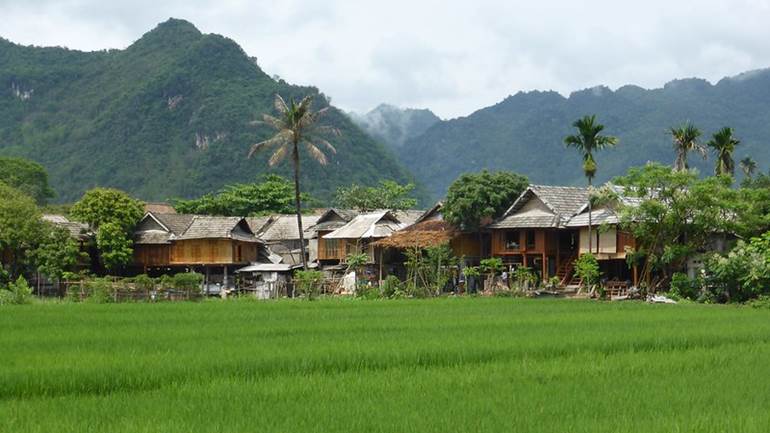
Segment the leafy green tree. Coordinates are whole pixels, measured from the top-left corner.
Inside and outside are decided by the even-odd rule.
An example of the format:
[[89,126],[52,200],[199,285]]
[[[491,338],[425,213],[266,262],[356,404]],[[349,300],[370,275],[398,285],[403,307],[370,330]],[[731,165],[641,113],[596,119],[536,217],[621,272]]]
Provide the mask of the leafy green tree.
[[36,249],[32,251],[32,260],[40,273],[51,279],[61,279],[64,273],[71,270],[78,262],[82,257],[78,243],[72,237],[69,231],[63,228],[50,223],[46,223],[38,245]]
[[699,143],[698,140],[702,133],[694,124],[688,122],[681,126],[674,128],[670,128],[670,133],[673,139],[674,148],[676,153],[676,157],[673,168],[677,171],[683,171],[689,168],[687,160],[687,156],[690,151],[695,151],[699,153],[706,159],[707,157],[706,148]]
[[102,261],[106,268],[111,270],[131,262],[133,253],[132,230],[144,214],[142,202],[131,197],[124,192],[116,189],[102,188],[96,188],[86,192],[82,198],[71,208],[70,215],[75,219],[87,223],[97,231],[96,244]]
[[48,182],[48,175],[43,166],[35,162],[22,158],[4,157],[0,157],[0,181],[8,185],[17,189],[33,198],[38,205],[43,205],[55,195]]
[[739,165],[742,171],[747,178],[752,178],[755,171],[757,167],[756,161],[753,160],[749,155],[740,160]]
[[492,172],[484,170],[478,173],[467,173],[462,175],[450,185],[444,205],[444,216],[445,220],[465,230],[478,230],[485,219],[493,219],[501,216],[505,211],[526,188],[529,180],[524,176],[506,171]]
[[599,283],[599,279],[601,275],[599,264],[595,256],[591,252],[583,254],[576,260],[574,265],[575,273],[580,279],[583,287],[590,288]]
[[724,127],[714,134],[712,138],[707,144],[716,155],[715,170],[715,175],[727,175],[733,177],[735,173],[735,163],[733,158],[733,154],[736,146],[740,144],[740,141],[734,137],[734,130],[729,127]]
[[324,146],[330,153],[336,153],[334,146],[326,140],[314,134],[327,133],[340,134],[337,129],[329,126],[319,125],[318,120],[327,112],[329,107],[323,108],[317,111],[312,110],[312,96],[307,96],[297,103],[292,99],[288,105],[280,95],[276,95],[274,107],[279,113],[278,117],[263,113],[263,119],[261,123],[272,127],[277,133],[267,140],[252,145],[248,157],[265,148],[276,148],[268,162],[270,166],[274,166],[290,155],[292,161],[294,174],[295,204],[303,269],[308,270],[302,223],[301,196],[299,177],[300,173],[300,144],[309,155],[321,165],[326,165],[328,161],[327,157],[317,144]]
[[114,270],[131,262],[133,253],[133,243],[130,237],[126,235],[125,231],[118,223],[108,222],[101,225],[96,236],[96,244],[99,251],[102,262],[107,270]]
[[392,210],[404,210],[413,208],[418,201],[410,196],[416,186],[411,183],[403,185],[390,180],[383,180],[378,187],[368,187],[355,184],[345,187],[338,188],[335,200],[337,206],[348,209],[356,209],[362,212],[366,212],[383,209]]
[[324,274],[322,271],[312,270],[297,270],[294,274],[295,289],[300,296],[304,296],[308,300],[312,300],[316,298],[320,292],[324,281]]
[[18,190],[0,182],[0,257],[3,255],[7,256],[10,278],[16,278],[20,273],[28,258],[29,252],[33,250],[39,241],[43,227],[42,215],[32,198]]
[[32,290],[25,278],[20,275],[16,281],[9,284],[7,290],[0,287],[0,305],[7,304],[13,304],[17,305],[28,304],[32,302]]
[[631,255],[632,259],[644,260],[641,278],[653,287],[652,274],[659,273],[659,280],[666,280],[673,272],[681,270],[686,260],[699,252],[705,250],[714,236],[723,233],[735,233],[741,236],[747,236],[766,226],[768,219],[764,205],[755,201],[768,203],[762,197],[768,195],[767,191],[734,190],[731,186],[731,179],[725,175],[701,179],[692,171],[678,171],[660,164],[649,164],[643,167],[630,169],[626,176],[615,178],[614,183],[625,187],[625,195],[639,199],[638,205],[620,205],[621,226],[632,234],[637,241],[636,251]]
[[[273,174],[266,174],[256,183],[228,185],[217,194],[207,194],[197,199],[187,200],[177,200],[174,205],[177,212],[182,213],[231,216],[254,216],[290,213],[294,212],[294,188],[290,181],[280,176]],[[314,200],[307,194],[301,193],[301,202],[306,203]]]
[[[564,142],[567,147],[572,147],[576,149],[581,153],[583,160],[583,171],[588,181],[589,189],[597,170],[597,165],[594,157],[594,153],[601,150],[615,146],[618,142],[618,138],[611,136],[606,136],[601,134],[605,127],[596,121],[596,115],[586,116],[575,121],[572,126],[577,129],[577,134],[565,137]],[[588,233],[589,251],[592,251],[592,205],[589,199],[588,208]]]

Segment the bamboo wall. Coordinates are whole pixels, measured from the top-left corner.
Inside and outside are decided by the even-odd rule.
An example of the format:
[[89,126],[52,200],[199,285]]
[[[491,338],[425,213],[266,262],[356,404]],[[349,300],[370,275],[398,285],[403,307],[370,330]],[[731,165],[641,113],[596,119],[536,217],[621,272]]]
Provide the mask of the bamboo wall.
[[204,239],[200,240],[191,240],[177,241],[170,245],[136,245],[134,251],[135,264],[146,266],[224,264],[245,264],[257,261],[258,247],[257,243],[240,242],[227,239]]

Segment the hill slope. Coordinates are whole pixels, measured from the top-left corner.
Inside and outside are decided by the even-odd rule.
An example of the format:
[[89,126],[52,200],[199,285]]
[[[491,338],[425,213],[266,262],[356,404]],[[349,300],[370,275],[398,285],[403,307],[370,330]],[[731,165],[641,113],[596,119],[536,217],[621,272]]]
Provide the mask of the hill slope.
[[442,120],[428,109],[403,109],[387,104],[382,104],[363,115],[356,113],[350,113],[351,120],[373,137],[395,149],[401,148],[405,142],[425,132],[429,128]]
[[[263,112],[273,112],[273,97],[277,92],[286,98],[315,94],[317,107],[327,105],[326,99],[316,88],[295,86],[271,78],[233,41],[218,35],[203,35],[189,22],[172,19],[161,24],[126,49],[95,52],[81,52],[58,48],[25,47],[0,39],[0,154],[28,157],[42,163],[48,170],[59,201],[72,201],[92,186],[112,186],[124,189],[148,200],[198,196],[228,183],[249,181],[267,170],[267,154],[246,160],[249,145],[268,136],[269,130],[248,125]],[[392,153],[353,124],[344,113],[334,108],[324,120],[342,130],[342,136],[332,139],[338,150],[326,168],[305,160],[302,175],[305,188],[322,198],[328,198],[338,185],[354,182],[371,184],[384,177],[406,182],[411,178]],[[290,168],[284,164],[278,171],[288,175]]]
[[[626,171],[629,166],[639,165],[651,160],[672,163],[674,155],[668,129],[690,120],[704,131],[704,143],[712,133],[724,126],[732,126],[742,141],[736,152],[736,160],[750,154],[764,171],[770,163],[770,70],[761,70],[723,79],[715,85],[699,79],[675,80],[658,89],[647,90],[634,86],[625,86],[615,91],[601,87],[576,92],[566,98],[555,92],[538,92],[518,93],[493,106],[482,109],[466,117],[437,123],[421,135],[406,142],[400,155],[402,160],[424,183],[434,196],[441,196],[453,179],[463,172],[484,168],[513,170],[528,175],[533,182],[567,184],[584,183],[577,152],[564,148],[563,137],[572,133],[571,122],[585,114],[597,114],[599,120],[607,126],[607,133],[618,136],[621,142],[617,149],[601,152],[598,157],[599,170],[597,180],[601,182]],[[689,161],[705,173],[712,173],[712,161],[704,162],[694,154]]]

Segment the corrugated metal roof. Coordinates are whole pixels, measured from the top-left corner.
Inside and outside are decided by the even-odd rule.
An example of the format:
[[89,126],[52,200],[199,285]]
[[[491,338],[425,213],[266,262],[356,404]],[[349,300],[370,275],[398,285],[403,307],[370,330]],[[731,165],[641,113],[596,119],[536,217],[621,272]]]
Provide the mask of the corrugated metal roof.
[[387,211],[381,211],[360,215],[356,217],[344,226],[322,237],[332,239],[350,239],[379,238],[386,237],[398,230],[405,227],[394,215]]

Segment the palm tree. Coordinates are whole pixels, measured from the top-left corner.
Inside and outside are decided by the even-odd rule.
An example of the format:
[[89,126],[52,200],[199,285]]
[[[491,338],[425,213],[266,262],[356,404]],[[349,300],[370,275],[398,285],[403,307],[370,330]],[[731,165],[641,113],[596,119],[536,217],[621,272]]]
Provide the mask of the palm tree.
[[734,130],[729,127],[724,127],[713,135],[711,140],[707,144],[714,152],[716,156],[715,171],[715,175],[725,175],[734,176],[735,168],[735,163],[732,156],[736,146],[741,142],[733,136]]
[[[568,136],[563,140],[567,147],[574,147],[582,154],[583,160],[583,169],[588,182],[589,189],[591,188],[592,180],[596,173],[597,169],[596,162],[593,155],[595,151],[615,146],[618,142],[617,137],[600,135],[604,129],[604,125],[597,123],[595,114],[590,116],[587,115],[582,118],[575,121],[572,125],[579,132],[575,135]],[[590,197],[588,203],[588,214],[589,218],[588,233],[588,244],[589,252],[592,252],[592,207]]]
[[688,169],[687,157],[688,151],[697,151],[706,159],[707,157],[706,148],[698,143],[698,139],[701,135],[701,131],[691,123],[688,122],[677,128],[671,128],[670,132],[673,138],[674,147],[677,155],[674,164],[674,171],[684,171]]
[[757,166],[756,162],[749,156],[747,156],[740,160],[739,165],[743,172],[746,177],[751,178],[756,170]]
[[276,130],[275,135],[264,141],[252,145],[248,157],[263,149],[272,147],[276,148],[268,162],[269,166],[273,166],[281,162],[287,155],[291,154],[294,174],[295,198],[296,212],[299,235],[303,269],[308,270],[302,223],[299,179],[300,173],[300,161],[299,152],[301,144],[313,159],[322,165],[326,165],[328,161],[326,156],[317,144],[324,146],[330,153],[336,153],[336,149],[326,140],[315,135],[324,132],[339,135],[339,131],[334,127],[317,125],[317,121],[327,111],[329,106],[317,111],[311,110],[312,96],[307,96],[298,103],[292,99],[290,104],[286,103],[280,95],[276,95],[274,105],[279,114],[278,117],[263,113],[263,121],[252,122],[256,124],[265,124]]

